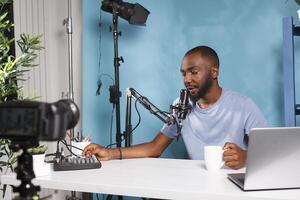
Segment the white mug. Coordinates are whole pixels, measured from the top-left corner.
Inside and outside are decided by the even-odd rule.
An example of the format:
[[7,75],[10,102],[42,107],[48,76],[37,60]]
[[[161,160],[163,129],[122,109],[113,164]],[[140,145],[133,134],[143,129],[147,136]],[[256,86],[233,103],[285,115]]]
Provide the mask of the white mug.
[[222,147],[220,146],[205,146],[204,149],[204,157],[206,168],[209,171],[216,171],[220,169],[224,164],[225,163],[223,160],[223,153],[224,151]]

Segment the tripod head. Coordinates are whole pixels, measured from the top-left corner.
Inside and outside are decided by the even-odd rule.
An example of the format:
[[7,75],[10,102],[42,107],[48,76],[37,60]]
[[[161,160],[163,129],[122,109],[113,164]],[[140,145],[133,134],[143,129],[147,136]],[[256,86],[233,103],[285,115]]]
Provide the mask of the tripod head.
[[33,169],[33,160],[32,155],[27,152],[27,148],[36,146],[37,145],[32,145],[28,143],[26,144],[19,144],[15,143],[11,145],[10,146],[10,147],[13,151],[18,152],[16,151],[22,150],[22,154],[18,157],[18,165],[19,166],[15,167],[15,171],[17,174],[17,180],[21,180],[21,184],[17,187],[13,187],[13,192],[15,192],[19,193],[21,200],[31,200],[35,198],[32,198],[37,196],[37,192],[41,190],[39,186],[34,186],[31,180],[36,177],[35,176]]

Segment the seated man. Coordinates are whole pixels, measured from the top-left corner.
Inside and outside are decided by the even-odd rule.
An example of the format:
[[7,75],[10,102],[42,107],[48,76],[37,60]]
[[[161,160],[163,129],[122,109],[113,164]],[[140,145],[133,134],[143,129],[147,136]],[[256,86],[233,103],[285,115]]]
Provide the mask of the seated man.
[[[211,48],[206,46],[198,46],[188,51],[185,55],[182,62],[180,71],[181,71],[185,85],[190,94],[190,100],[191,110],[183,122],[181,132],[188,154],[191,159],[203,159],[204,145],[217,145],[222,146],[225,150],[223,156],[226,166],[235,169],[239,169],[245,165],[247,150],[247,144],[244,140],[251,128],[268,126],[262,113],[252,100],[233,91],[227,89],[221,88],[218,82],[219,68],[219,61],[217,53]],[[150,142],[132,146],[125,148],[108,149],[96,144],[91,144],[84,149],[83,154],[88,156],[94,155],[100,160],[104,160],[128,158],[153,157],[159,157],[162,153],[177,135],[177,129],[176,125],[169,125],[165,124],[155,138]]]

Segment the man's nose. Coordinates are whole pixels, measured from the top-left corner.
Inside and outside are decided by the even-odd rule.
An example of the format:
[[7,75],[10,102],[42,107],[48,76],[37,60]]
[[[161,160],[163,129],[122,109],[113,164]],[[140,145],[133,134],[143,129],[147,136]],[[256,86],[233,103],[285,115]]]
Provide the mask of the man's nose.
[[191,76],[187,74],[184,76],[184,83],[185,85],[191,82]]

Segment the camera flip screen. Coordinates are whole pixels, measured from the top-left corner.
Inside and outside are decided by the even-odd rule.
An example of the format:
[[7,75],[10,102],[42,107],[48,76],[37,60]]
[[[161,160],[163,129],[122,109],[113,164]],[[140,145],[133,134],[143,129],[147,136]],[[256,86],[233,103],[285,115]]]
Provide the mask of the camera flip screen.
[[0,108],[0,135],[8,137],[20,136],[29,137],[37,136],[38,135],[37,131],[40,129],[38,128],[39,122],[39,110],[36,108],[30,108],[26,107],[28,108]]

